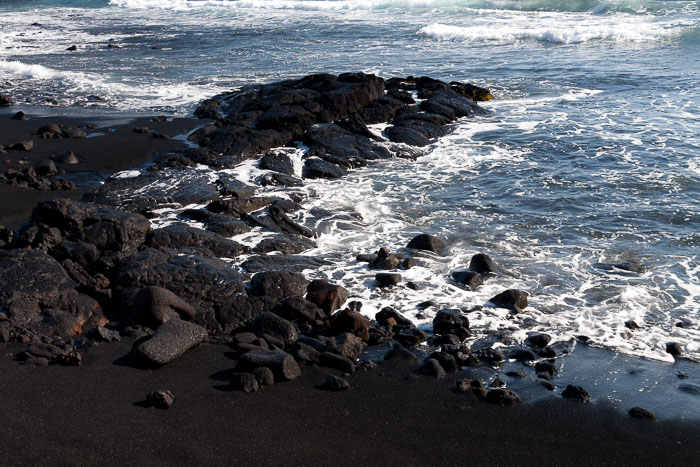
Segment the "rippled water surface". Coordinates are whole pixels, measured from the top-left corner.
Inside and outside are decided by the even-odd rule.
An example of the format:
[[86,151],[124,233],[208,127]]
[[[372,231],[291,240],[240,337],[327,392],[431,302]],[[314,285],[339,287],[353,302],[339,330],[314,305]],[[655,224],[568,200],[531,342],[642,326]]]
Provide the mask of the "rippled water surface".
[[[492,307],[469,315],[474,327],[486,331],[510,329],[518,339],[531,330],[544,330],[562,340],[585,334],[596,344],[631,354],[669,360],[664,343],[677,340],[691,357],[700,360],[700,90],[700,6],[699,2],[627,1],[587,1],[367,0],[361,1],[89,0],[83,1],[0,1],[0,89],[33,106],[45,106],[47,98],[56,99],[60,111],[92,109],[188,114],[199,100],[243,84],[299,76],[313,72],[367,71],[383,76],[428,75],[441,79],[470,81],[490,88],[496,99],[484,104],[489,114],[476,120],[460,122],[449,136],[435,143],[418,162],[397,161],[357,170],[341,182],[308,182],[309,206],[362,215],[362,224],[339,221],[333,229],[310,214],[303,221],[322,230],[317,253],[334,256],[338,263],[320,272],[342,282],[356,295],[368,299],[368,311],[391,303],[413,317],[416,303],[430,298],[452,307],[481,304],[505,287],[520,287],[531,293],[529,310],[515,318]],[[420,292],[404,288],[382,293],[371,287],[373,274],[353,261],[354,255],[386,246],[397,250],[418,232],[432,232],[450,240],[450,256],[425,259],[422,266],[406,272],[406,278],[426,284]],[[487,252],[510,273],[489,282],[477,292],[466,292],[449,281],[449,271],[466,266],[474,252]],[[608,266],[625,261],[642,266],[642,272],[634,273]],[[632,319],[644,328],[631,333],[623,324]]]

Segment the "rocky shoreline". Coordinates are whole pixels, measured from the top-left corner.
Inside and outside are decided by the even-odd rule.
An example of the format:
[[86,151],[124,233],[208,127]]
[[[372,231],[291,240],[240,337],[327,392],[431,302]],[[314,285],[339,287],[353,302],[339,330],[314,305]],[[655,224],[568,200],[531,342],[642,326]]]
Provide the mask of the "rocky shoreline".
[[[124,350],[123,342],[133,343],[123,364],[131,368],[157,372],[174,364],[193,347],[226,348],[231,360],[226,372],[226,390],[266,392],[269,385],[299,379],[306,372],[327,372],[317,388],[334,392],[352,388],[355,373],[398,365],[404,374],[446,379],[469,405],[478,400],[503,406],[519,405],[520,397],[499,376],[484,378],[482,370],[497,370],[510,360],[524,367],[503,373],[513,381],[530,376],[537,385],[583,403],[591,399],[585,387],[557,380],[558,358],[572,351],[568,346],[549,346],[549,335],[532,333],[525,342],[514,342],[505,335],[469,346],[464,343],[471,335],[469,315],[475,309],[441,308],[435,303],[418,304],[433,316],[431,333],[417,327],[397,310],[386,306],[371,320],[362,315],[362,302],[353,299],[341,285],[313,275],[328,259],[302,254],[314,247],[315,231],[301,224],[304,195],[298,188],[309,178],[342,178],[349,170],[392,158],[414,159],[422,154],[420,149],[446,134],[457,119],[484,114],[477,101],[490,99],[489,91],[467,84],[412,77],[383,80],[372,75],[357,73],[339,75],[313,75],[297,80],[248,87],[207,100],[194,112],[205,124],[187,123],[187,141],[174,135],[165,118],[130,125],[129,135],[159,152],[143,171],[110,177],[96,189],[56,180],[79,155],[65,153],[35,161],[31,167],[6,170],[0,181],[23,193],[63,187],[60,198],[40,200],[27,222],[15,229],[0,227],[0,342],[13,347],[13,358],[25,364],[77,366],[104,342]],[[405,245],[361,255],[356,259],[376,271],[374,287],[419,287],[402,279],[402,272],[415,266],[421,255],[439,256],[448,246],[436,236],[421,234]],[[454,282],[472,290],[503,273],[486,252],[474,256],[469,265],[451,273]],[[279,196],[256,196],[257,187],[224,170],[215,178],[198,166],[234,170],[246,161],[259,159],[258,166],[270,172],[252,182],[279,189]],[[95,128],[50,124],[36,128],[36,140],[95,139],[107,137],[86,138]],[[516,314],[528,306],[526,291],[506,290],[490,299],[490,304]],[[179,398],[177,391],[154,387],[145,404],[168,408]],[[641,407],[632,407],[630,416],[650,419],[655,416]],[[249,233],[253,239],[244,244],[230,238]],[[11,155],[22,149],[2,140]],[[680,356],[682,350],[670,343],[668,352]],[[289,157],[301,151],[301,158]]]

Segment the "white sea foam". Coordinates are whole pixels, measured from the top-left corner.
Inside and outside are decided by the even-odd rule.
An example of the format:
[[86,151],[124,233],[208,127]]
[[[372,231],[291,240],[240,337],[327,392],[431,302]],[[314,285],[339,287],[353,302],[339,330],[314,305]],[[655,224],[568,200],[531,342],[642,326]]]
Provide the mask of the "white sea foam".
[[440,23],[433,23],[421,28],[418,33],[439,41],[474,42],[485,41],[508,42],[527,40],[534,40],[551,43],[572,44],[593,41],[605,41],[632,42],[651,41],[677,34],[685,27],[672,27],[668,25],[654,23],[644,18],[630,17],[600,18],[588,19],[576,17],[554,15],[546,17],[525,18],[521,21],[511,17],[506,20],[497,19],[487,22],[482,20],[469,25],[452,25]]

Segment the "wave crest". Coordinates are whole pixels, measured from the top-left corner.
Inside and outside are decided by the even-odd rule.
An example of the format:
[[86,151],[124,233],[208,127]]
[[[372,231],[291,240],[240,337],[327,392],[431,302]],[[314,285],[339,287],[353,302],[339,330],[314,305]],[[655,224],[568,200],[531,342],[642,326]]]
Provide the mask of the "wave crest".
[[510,24],[492,25],[457,26],[438,23],[431,24],[420,29],[417,33],[439,41],[464,42],[479,42],[488,41],[509,42],[527,40],[533,40],[551,43],[566,44],[580,43],[593,41],[639,42],[656,40],[673,35],[679,32],[679,28],[669,28],[658,25],[646,23],[640,28],[638,24],[620,23],[573,23],[567,24],[517,25]]

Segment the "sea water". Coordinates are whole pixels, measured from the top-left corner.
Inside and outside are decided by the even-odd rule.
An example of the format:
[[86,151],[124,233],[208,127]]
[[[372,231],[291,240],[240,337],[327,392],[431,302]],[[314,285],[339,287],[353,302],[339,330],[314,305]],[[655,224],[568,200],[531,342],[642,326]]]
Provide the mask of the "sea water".
[[[476,338],[506,332],[519,342],[531,331],[549,332],[557,342],[585,335],[592,344],[627,354],[672,361],[664,346],[670,340],[681,344],[687,357],[700,359],[700,1],[599,0],[406,0],[314,1],[154,0],[0,1],[0,92],[10,94],[22,106],[60,113],[117,112],[189,115],[200,100],[248,84],[325,72],[363,71],[385,77],[414,75],[469,82],[490,88],[495,100],[483,104],[486,116],[458,121],[450,135],[435,142],[418,161],[393,160],[358,169],[340,181],[309,180],[303,189],[309,196],[296,220],[319,231],[318,247],[305,254],[327,257],[332,264],[306,274],[339,282],[364,303],[363,312],[372,315],[384,306],[393,306],[429,331],[434,309],[419,313],[416,304],[431,299],[444,306],[472,309],[507,287],[529,291],[529,307],[518,316],[489,305],[468,315]],[[443,237],[450,244],[445,256],[420,255],[418,266],[401,274],[421,288],[377,289],[372,272],[353,259],[357,253],[372,253],[382,246],[399,252],[414,235],[425,232]],[[450,281],[450,271],[466,267],[472,254],[486,252],[506,271],[473,293]],[[250,181],[261,172],[253,161],[237,170],[237,176]],[[641,273],[611,266],[620,262],[638,265]],[[643,328],[632,332],[624,324],[631,319]],[[177,212],[165,212],[165,223]],[[301,150],[291,152],[299,163]]]

